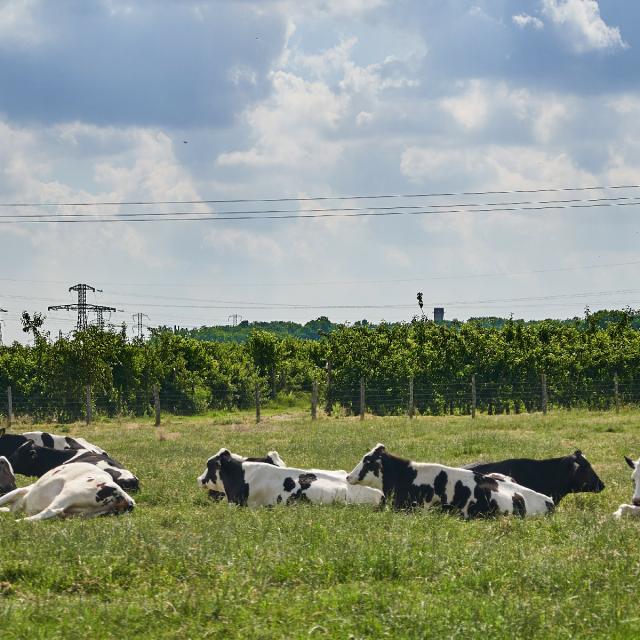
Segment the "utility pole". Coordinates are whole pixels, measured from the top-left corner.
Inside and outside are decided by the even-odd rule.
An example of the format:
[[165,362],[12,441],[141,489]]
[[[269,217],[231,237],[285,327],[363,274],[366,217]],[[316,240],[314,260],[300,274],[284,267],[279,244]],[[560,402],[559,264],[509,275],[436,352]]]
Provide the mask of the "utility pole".
[[232,326],[237,326],[239,322],[243,320],[242,316],[238,314],[233,314],[229,316],[228,315],[228,320],[231,320],[232,324]]
[[137,334],[138,339],[144,339],[143,326],[143,318],[149,319],[149,315],[141,313],[131,315],[135,323],[135,330]]
[[97,314],[97,323],[99,328],[104,329],[103,311],[116,312],[116,308],[92,304],[86,302],[86,295],[87,291],[96,292],[95,288],[86,284],[77,284],[69,288],[69,291],[75,291],[78,295],[78,302],[74,304],[49,306],[47,310],[77,310],[78,314],[76,328],[77,331],[84,331],[88,328],[87,312],[92,312]]
[[[0,322],[0,345],[1,347],[3,343],[2,328],[3,321],[1,319]],[[0,313],[7,313],[7,310],[0,308]]]

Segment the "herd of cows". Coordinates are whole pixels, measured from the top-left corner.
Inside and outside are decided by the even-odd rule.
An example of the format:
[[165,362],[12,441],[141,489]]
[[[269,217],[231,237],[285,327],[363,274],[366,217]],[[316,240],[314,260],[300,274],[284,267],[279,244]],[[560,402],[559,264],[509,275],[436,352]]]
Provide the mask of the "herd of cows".
[[[380,507],[389,502],[397,509],[437,506],[469,518],[486,515],[512,514],[524,517],[551,512],[562,498],[572,492],[601,492],[605,486],[580,450],[563,457],[544,460],[512,459],[496,462],[474,463],[460,468],[408,460],[389,453],[383,444],[378,444],[362,458],[350,474],[342,470],[302,469],[287,466],[275,450],[260,458],[245,458],[224,448],[210,458],[197,483],[214,499],[249,507],[270,506],[304,501],[319,504],[368,504]],[[26,521],[78,515],[87,517],[132,511],[136,503],[126,492],[139,490],[139,479],[104,450],[82,439],[56,435],[39,431],[12,435],[0,429],[0,511],[26,514]],[[632,479],[635,487],[632,504],[621,504],[613,516],[640,515],[640,463],[625,456],[626,463],[633,469]],[[15,473],[39,478],[32,485],[16,488]]]

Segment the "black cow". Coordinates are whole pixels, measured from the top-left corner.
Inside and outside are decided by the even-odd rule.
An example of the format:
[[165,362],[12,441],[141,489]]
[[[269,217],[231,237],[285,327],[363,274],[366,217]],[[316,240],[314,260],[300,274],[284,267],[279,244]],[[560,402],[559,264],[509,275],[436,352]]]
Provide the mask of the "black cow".
[[541,460],[522,458],[511,459],[495,462],[479,462],[468,464],[463,467],[483,474],[498,473],[511,477],[519,484],[551,497],[556,505],[565,496],[570,493],[585,492],[592,492],[597,493],[603,490],[605,486],[579,449],[572,454],[564,457]]
[[121,463],[105,454],[98,454],[92,451],[56,450],[35,445],[32,440],[28,440],[15,451],[8,458],[15,472],[23,475],[40,477],[50,470],[62,465],[80,462],[92,464],[107,472],[120,487],[126,490],[137,490],[139,486],[139,479],[123,467]]

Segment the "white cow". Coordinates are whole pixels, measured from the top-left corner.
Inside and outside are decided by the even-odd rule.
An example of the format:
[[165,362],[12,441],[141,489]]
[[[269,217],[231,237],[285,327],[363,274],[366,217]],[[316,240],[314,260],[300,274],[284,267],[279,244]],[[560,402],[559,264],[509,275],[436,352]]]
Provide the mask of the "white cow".
[[458,511],[466,518],[482,515],[503,514],[514,514],[524,516],[547,513],[553,510],[554,504],[551,498],[505,479],[503,474],[495,474],[491,477],[468,470],[431,463],[420,463],[398,457],[387,452],[384,444],[379,444],[367,453],[347,477],[347,482],[382,489],[386,498],[393,498],[394,507],[402,509],[440,505],[445,509]]
[[627,463],[633,470],[632,476],[632,480],[634,484],[634,492],[632,500],[633,505],[625,504],[621,504],[618,509],[613,515],[617,518],[621,518],[623,515],[640,516],[640,460],[634,461],[626,456],[624,456]]
[[106,514],[116,514],[132,510],[135,505],[134,500],[112,480],[111,476],[94,465],[86,463],[75,463],[55,468],[48,472],[31,485],[16,489],[0,498],[0,511],[24,512],[28,515],[24,520],[35,521],[58,517],[62,518],[73,516],[93,517]]
[[25,437],[31,440],[36,444],[43,447],[59,450],[85,450],[107,455],[107,452],[101,448],[80,437],[74,437],[57,435],[41,431],[35,431],[21,434]]
[[342,478],[332,473],[315,472],[310,470],[276,466],[267,463],[246,461],[224,448],[208,460],[206,470],[198,479],[201,486],[216,491],[223,492],[229,502],[252,507],[276,505],[281,503],[288,504],[298,501],[306,501],[318,504],[340,503],[347,504],[381,504],[384,499],[382,492],[364,487],[352,487]]

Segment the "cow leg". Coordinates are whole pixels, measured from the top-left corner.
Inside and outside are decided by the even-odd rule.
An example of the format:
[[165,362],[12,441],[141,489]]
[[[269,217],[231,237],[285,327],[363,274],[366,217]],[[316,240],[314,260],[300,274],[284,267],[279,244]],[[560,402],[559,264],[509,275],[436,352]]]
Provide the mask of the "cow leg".
[[48,508],[35,515],[21,519],[17,520],[18,522],[23,521],[37,521],[54,518],[60,516],[64,514],[64,508],[57,508],[53,509],[49,506]]
[[613,515],[615,518],[619,519],[625,515],[636,516],[640,516],[640,507],[635,506],[626,504],[622,504],[618,509]]
[[63,515],[66,510],[74,504],[74,497],[67,495],[63,492],[54,498],[54,500],[45,509],[38,513],[29,517],[22,519],[24,521],[38,521],[57,517]]
[[14,490],[0,497],[0,506],[9,505],[9,508],[1,508],[0,511],[7,512],[15,511],[19,510],[24,497],[29,493],[30,487],[23,487]]

